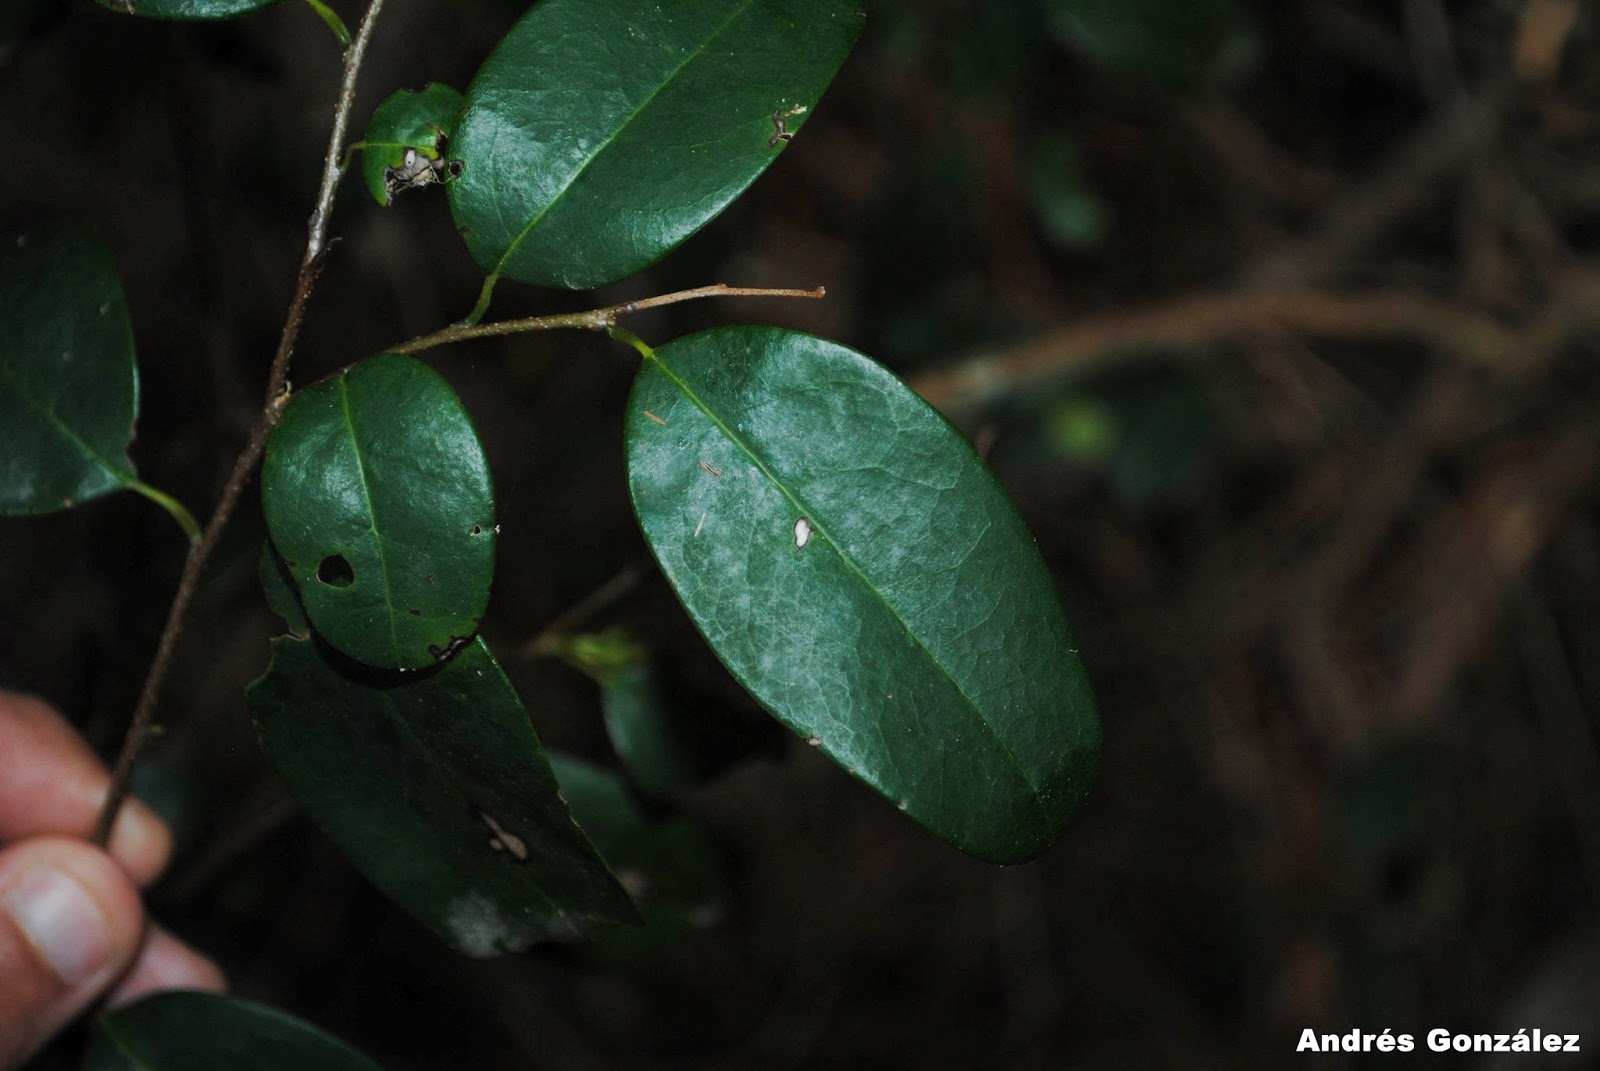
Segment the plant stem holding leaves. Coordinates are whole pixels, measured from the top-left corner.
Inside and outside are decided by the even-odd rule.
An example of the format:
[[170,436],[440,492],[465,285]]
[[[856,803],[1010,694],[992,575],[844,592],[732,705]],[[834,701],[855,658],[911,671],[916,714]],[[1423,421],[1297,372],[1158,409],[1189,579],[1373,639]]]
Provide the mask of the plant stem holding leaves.
[[217,504],[199,539],[192,543],[116,764],[102,809],[91,834],[91,841],[102,848],[108,843],[119,809],[128,794],[133,767],[146,738],[150,735],[156,702],[203,569],[233,514],[242,493],[289,398],[288,371],[308,303],[327,250],[327,226],[338,185],[345,172],[344,151],[358,76],[384,0],[370,0],[357,34],[344,55],[342,77],[317,200],[308,224],[308,241],[269,375],[263,408],[226,481]]

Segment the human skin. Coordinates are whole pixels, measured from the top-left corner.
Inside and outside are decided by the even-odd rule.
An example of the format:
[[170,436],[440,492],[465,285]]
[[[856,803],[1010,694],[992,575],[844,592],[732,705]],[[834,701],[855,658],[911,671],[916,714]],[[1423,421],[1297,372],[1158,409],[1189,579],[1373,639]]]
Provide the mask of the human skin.
[[214,963],[146,919],[139,891],[160,876],[173,849],[170,831],[147,807],[133,799],[122,807],[106,852],[81,839],[92,826],[108,787],[108,773],[76,732],[48,704],[24,695],[0,690],[0,1071],[16,1069],[54,1034],[103,997],[113,1006],[163,988],[222,990],[225,979]]

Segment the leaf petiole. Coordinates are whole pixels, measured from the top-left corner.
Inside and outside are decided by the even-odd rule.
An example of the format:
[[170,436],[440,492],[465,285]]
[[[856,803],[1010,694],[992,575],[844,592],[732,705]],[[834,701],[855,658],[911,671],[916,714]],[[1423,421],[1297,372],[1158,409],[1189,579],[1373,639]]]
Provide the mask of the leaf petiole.
[[654,350],[637,335],[623,327],[613,325],[608,328],[608,333],[615,339],[631,346],[638,351],[645,360],[653,359],[655,355]]
[[306,2],[335,35],[342,49],[347,49],[351,42],[351,36],[347,27],[340,16],[331,8],[320,0],[306,0]]
[[202,533],[201,527],[187,508],[173,497],[136,479],[129,479],[126,486],[163,508],[184,531],[191,543],[198,541]]

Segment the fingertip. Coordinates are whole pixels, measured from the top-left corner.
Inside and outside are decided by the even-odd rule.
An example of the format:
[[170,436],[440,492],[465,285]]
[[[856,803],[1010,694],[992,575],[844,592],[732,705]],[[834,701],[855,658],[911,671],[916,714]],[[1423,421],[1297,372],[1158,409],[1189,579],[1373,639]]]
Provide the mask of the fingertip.
[[0,1002],[0,1066],[11,1066],[89,1005],[131,963],[142,939],[143,913],[137,890],[120,865],[88,844],[63,838],[40,837],[0,850],[0,990],[7,998]]
[[226,993],[227,985],[225,975],[213,960],[190,947],[162,927],[151,925],[147,931],[145,943],[130,972],[112,991],[107,1000],[108,1006],[116,1007],[158,991],[178,989]]
[[[106,770],[72,726],[53,708],[33,696],[0,690],[0,842],[53,834],[87,836],[103,806],[109,781]],[[130,798],[120,809],[110,842],[111,852],[141,886],[150,883],[166,865],[172,850],[172,835],[164,822],[143,803]]]
[[173,837],[168,825],[145,804],[134,797],[129,797],[119,810],[109,843],[109,850],[141,887],[148,885],[165,869],[173,850]]

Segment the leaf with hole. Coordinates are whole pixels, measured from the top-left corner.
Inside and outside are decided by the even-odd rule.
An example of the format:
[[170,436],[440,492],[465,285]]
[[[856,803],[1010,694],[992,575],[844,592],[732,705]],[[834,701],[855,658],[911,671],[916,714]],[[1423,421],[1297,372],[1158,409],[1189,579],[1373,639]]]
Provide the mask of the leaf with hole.
[[165,20],[184,21],[219,20],[239,16],[274,4],[279,0],[97,0],[101,5],[115,12]]
[[38,514],[62,509],[135,484],[134,466],[127,456],[138,408],[138,381],[129,316],[111,256],[99,243],[82,237],[27,233],[0,237],[0,319],[10,336],[0,351],[0,422],[6,446],[0,452],[0,514]]
[[491,276],[566,288],[593,288],[635,273],[658,259],[717,215],[764,171],[806,119],[854,43],[863,21],[855,0],[677,0],[669,5],[642,0],[545,0],[528,11],[486,61],[467,91],[468,108],[452,141],[451,154],[463,160],[464,172],[449,188],[454,217],[475,260]]
[[437,373],[412,358],[389,354],[366,359],[342,374],[299,392],[287,407],[268,444],[262,470],[263,506],[271,538],[299,589],[306,612],[319,635],[353,659],[384,668],[418,668],[436,663],[475,634],[487,602],[494,564],[494,505],[486,461],[474,426],[452,389]]
[[158,993],[100,1015],[81,1071],[284,1071],[382,1071],[380,1066],[342,1041],[278,1010],[235,998],[203,992],[173,991]]
[[387,206],[398,192],[446,181],[454,176],[450,160],[446,158],[447,144],[466,101],[460,91],[441,83],[430,83],[421,91],[398,90],[375,109],[362,142],[362,171],[370,193],[379,204]]
[[1098,765],[1100,736],[1095,704],[1043,559],[1011,501],[959,433],[879,364],[836,343],[774,328],[715,329],[671,342],[645,361],[629,400],[626,434],[631,494],[645,537],[692,619],[736,678],[777,717],[938,835],[972,854],[1000,863],[1030,859],[1052,843],[1087,793]]
[[248,701],[266,752],[292,794],[372,882],[457,950],[479,957],[521,951],[540,941],[584,938],[606,924],[635,921],[633,904],[569,814],[528,715],[480,637],[438,669],[412,674],[378,673],[305,640],[274,639],[272,666],[248,691]]

